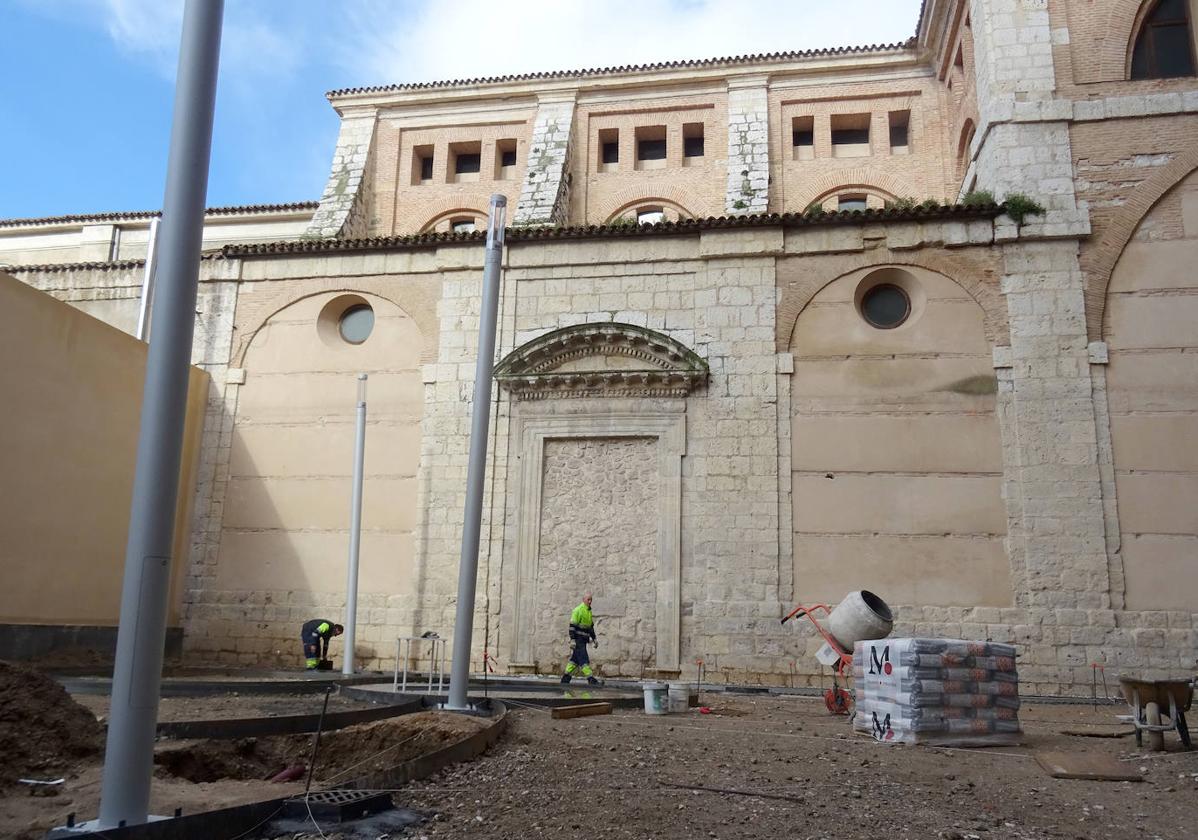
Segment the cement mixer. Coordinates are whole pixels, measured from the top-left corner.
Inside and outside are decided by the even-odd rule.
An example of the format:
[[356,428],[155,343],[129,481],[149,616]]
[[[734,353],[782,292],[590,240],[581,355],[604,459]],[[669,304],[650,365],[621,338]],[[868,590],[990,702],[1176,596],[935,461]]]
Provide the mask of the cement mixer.
[[[849,693],[839,685],[837,677],[846,677],[846,670],[851,674],[853,649],[856,642],[884,638],[889,635],[893,627],[893,613],[887,604],[878,596],[870,591],[860,590],[849,593],[834,609],[824,604],[800,605],[780,620],[783,625],[792,618],[807,617],[825,642],[815,655],[818,661],[833,668],[833,686],[824,692],[826,705],[833,714],[848,714],[851,698]],[[827,615],[823,625],[815,616],[816,611]]]

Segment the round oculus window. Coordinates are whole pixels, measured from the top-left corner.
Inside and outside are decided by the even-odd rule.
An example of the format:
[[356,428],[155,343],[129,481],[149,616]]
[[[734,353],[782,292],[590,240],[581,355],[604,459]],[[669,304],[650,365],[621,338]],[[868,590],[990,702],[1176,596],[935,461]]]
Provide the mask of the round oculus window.
[[868,290],[861,299],[861,313],[867,322],[878,329],[891,329],[899,326],[906,321],[911,311],[911,304],[907,293],[898,286],[884,282]]
[[350,307],[342,314],[338,322],[338,330],[341,337],[347,342],[353,344],[361,344],[368,338],[372,331],[374,324],[374,313],[372,307],[366,304],[359,304]]

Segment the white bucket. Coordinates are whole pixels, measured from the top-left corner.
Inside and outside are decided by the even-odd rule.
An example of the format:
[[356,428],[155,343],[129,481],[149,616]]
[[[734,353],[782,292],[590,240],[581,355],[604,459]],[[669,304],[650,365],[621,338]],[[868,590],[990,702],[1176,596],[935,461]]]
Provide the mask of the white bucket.
[[862,590],[849,593],[845,598],[830,614],[827,621],[828,632],[839,642],[844,650],[852,652],[855,642],[885,638],[891,632],[893,625],[893,616],[891,610],[881,598],[871,592]]
[[669,713],[668,689],[666,683],[643,683],[645,713],[652,715],[663,715]]
[[691,685],[685,682],[670,682],[668,685],[668,708],[670,713],[684,713],[688,711]]

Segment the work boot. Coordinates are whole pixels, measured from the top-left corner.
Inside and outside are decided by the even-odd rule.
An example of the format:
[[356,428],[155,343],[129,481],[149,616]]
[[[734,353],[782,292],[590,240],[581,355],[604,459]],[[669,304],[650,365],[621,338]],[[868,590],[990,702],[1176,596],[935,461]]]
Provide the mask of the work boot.
[[560,680],[561,684],[569,684],[571,681],[571,674],[563,674]]
[[600,680],[594,677],[595,676],[591,676],[587,678],[588,684],[592,686],[596,686],[600,685]]

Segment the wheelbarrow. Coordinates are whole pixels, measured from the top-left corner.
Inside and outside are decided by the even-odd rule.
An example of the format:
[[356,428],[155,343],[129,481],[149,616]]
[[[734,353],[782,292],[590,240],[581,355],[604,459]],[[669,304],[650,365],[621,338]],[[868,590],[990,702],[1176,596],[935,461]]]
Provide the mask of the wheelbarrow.
[[[1164,748],[1164,731],[1176,730],[1185,748],[1193,748],[1184,713],[1191,708],[1194,687],[1191,680],[1144,680],[1120,675],[1120,685],[1123,696],[1132,709],[1132,716],[1119,716],[1121,720],[1127,720],[1134,725],[1137,746],[1143,746],[1143,733],[1148,732],[1149,749],[1161,752]],[[1167,715],[1161,710],[1168,709]]]

